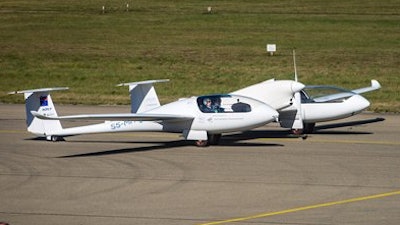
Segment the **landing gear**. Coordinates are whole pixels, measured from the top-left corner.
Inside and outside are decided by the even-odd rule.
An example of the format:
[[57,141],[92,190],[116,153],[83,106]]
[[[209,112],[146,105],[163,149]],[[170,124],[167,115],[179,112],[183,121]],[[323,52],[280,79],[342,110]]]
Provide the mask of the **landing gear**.
[[64,141],[66,140],[61,136],[57,136],[53,135],[54,136],[48,136],[46,139],[53,142]]
[[207,137],[208,135],[208,140],[199,140],[195,141],[196,146],[199,147],[205,147],[211,145],[218,145],[221,137],[221,134],[208,134]]
[[209,134],[208,137],[208,141],[210,145],[218,145],[221,137],[221,134]]
[[303,129],[293,129],[292,132],[293,134],[298,135],[305,134],[309,134],[314,132],[315,124],[316,123],[304,123],[303,125]]
[[299,135],[303,134],[303,129],[294,129],[293,128],[292,133],[296,135]]
[[208,141],[206,140],[197,140],[196,142],[195,140],[195,145],[198,147],[204,147],[208,146]]
[[314,132],[315,124],[316,123],[304,123],[303,127],[304,127],[303,133],[308,134],[312,133]]

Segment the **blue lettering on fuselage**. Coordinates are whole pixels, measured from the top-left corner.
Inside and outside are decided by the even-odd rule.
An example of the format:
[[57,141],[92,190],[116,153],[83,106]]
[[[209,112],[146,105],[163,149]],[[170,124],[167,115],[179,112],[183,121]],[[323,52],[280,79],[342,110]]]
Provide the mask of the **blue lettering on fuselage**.
[[117,122],[112,122],[110,125],[110,126],[112,130],[121,129],[126,127],[134,123],[132,122],[134,121],[115,121]]
[[53,108],[51,107],[43,107],[42,106],[41,111],[52,111]]

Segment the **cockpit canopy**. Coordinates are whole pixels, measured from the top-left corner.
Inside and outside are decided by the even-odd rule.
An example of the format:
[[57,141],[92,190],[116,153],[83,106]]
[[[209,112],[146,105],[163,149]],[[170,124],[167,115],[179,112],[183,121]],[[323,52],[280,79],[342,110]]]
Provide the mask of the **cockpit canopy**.
[[[349,90],[348,90],[334,86],[329,86],[318,85],[314,86],[307,86],[300,92],[301,96],[301,102],[304,103],[325,102],[336,102],[341,101],[345,98],[347,98],[355,94]],[[328,100],[331,98],[329,97],[334,97],[333,100]]]
[[252,108],[251,109],[252,100],[244,97],[231,95],[208,95],[206,96],[201,96],[197,98],[197,103],[200,111],[204,113],[242,113],[251,112]]

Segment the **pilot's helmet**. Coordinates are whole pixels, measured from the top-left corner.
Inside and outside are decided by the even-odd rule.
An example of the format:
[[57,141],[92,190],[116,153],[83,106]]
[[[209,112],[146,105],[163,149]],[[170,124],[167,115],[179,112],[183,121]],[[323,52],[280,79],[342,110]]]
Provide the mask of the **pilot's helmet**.
[[205,105],[209,102],[211,102],[211,99],[210,98],[207,98],[203,99],[203,104]]

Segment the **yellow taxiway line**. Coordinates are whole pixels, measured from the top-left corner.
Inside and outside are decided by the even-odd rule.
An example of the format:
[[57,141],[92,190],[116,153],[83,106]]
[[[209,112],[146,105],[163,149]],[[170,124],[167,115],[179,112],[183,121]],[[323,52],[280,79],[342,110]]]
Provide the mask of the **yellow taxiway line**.
[[285,214],[314,209],[319,208],[326,207],[343,204],[358,202],[363,201],[380,198],[392,196],[396,195],[400,195],[400,190],[396,191],[384,193],[373,195],[360,197],[337,201],[307,206],[289,209],[280,211],[264,213],[255,215],[237,218],[228,219],[219,221],[211,222],[200,224],[201,225],[213,225],[230,223],[234,222],[238,222],[255,219],[268,217],[272,216]]

